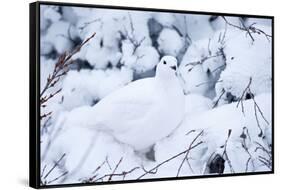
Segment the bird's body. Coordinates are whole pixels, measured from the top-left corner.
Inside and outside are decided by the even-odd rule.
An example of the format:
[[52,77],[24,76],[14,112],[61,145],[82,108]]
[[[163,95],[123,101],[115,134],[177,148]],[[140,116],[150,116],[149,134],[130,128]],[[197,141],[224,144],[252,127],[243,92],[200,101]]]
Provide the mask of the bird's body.
[[[75,123],[75,126],[84,126],[90,129],[98,130],[106,132],[110,134],[116,139],[121,142],[132,146],[135,150],[140,151],[149,148],[161,139],[169,135],[180,123],[184,115],[184,107],[185,107],[183,90],[176,76],[176,62],[173,57],[165,56],[159,64],[158,64],[155,77],[137,80],[120,89],[115,91],[104,98],[92,107],[84,107],[78,108],[70,112],[68,119],[67,119],[69,123]],[[172,64],[172,66],[162,64],[164,59],[166,64]],[[78,113],[87,113],[82,115]],[[77,117],[78,115],[82,117]]]

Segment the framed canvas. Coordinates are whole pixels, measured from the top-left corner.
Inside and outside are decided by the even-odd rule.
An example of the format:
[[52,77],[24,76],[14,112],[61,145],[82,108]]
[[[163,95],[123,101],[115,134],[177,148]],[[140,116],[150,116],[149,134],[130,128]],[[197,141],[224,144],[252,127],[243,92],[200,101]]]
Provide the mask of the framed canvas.
[[270,16],[158,9],[47,2],[30,3],[30,186],[36,188],[106,184],[212,177],[270,174],[274,172],[274,63],[274,18]]

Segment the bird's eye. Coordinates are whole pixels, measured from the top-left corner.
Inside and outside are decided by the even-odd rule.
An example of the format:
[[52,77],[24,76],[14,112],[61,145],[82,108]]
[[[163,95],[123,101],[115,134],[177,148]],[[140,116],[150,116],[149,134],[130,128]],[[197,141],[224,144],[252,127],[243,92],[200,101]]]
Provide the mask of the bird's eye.
[[162,61],[164,62],[162,63],[166,65],[166,61]]

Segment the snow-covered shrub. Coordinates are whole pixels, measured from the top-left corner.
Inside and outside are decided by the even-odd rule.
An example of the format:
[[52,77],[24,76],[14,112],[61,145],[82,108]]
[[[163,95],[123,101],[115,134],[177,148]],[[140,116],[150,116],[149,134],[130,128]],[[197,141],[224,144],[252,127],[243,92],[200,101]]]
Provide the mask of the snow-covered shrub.
[[157,41],[159,45],[159,50],[162,54],[166,54],[174,56],[177,56],[181,50],[184,44],[183,45],[183,40],[179,34],[175,30],[167,28],[164,28],[161,32]]
[[[272,84],[272,70],[271,66],[272,60],[272,48],[271,39],[267,37],[261,33],[252,33],[251,36],[243,31],[235,29],[237,30],[233,31],[230,38],[229,36],[225,45],[224,52],[226,60],[226,66],[225,70],[221,73],[220,80],[221,82],[217,83],[216,87],[216,91],[218,96],[223,92],[225,92],[223,98],[227,101],[231,101],[228,99],[237,100],[240,98],[245,99],[249,98],[250,94],[257,95],[263,93],[271,92]],[[263,31],[267,33],[271,33],[270,28],[261,25],[257,28],[263,29]],[[242,95],[245,90],[247,90],[245,95],[242,98]],[[246,89],[249,84],[250,91]]]
[[223,40],[219,39],[219,34],[215,34],[210,38],[206,38],[193,42],[189,47],[184,55],[180,65],[180,71],[184,81],[184,88],[187,93],[199,93],[203,95],[210,96],[212,97],[214,86],[220,76],[221,71],[225,68],[225,58],[224,51]]

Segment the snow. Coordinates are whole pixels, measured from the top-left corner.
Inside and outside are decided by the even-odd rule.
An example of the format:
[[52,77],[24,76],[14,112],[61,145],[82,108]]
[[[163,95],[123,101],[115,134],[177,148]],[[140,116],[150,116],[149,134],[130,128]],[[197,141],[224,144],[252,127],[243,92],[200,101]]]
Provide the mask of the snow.
[[183,40],[178,33],[174,30],[168,28],[164,28],[160,34],[158,39],[157,41],[159,45],[159,51],[164,54],[172,55],[173,56],[177,56],[183,46]]
[[202,95],[210,95],[211,91],[219,77],[222,69],[225,64],[225,61],[221,51],[222,45],[218,39],[218,35],[214,34],[211,38],[206,38],[193,42],[187,50],[182,59],[180,67],[180,71],[183,78],[185,82],[184,87],[186,92],[194,93],[198,93]]
[[103,98],[110,93],[129,83],[132,79],[132,74],[131,70],[124,68],[120,70],[92,70],[94,71],[83,70],[79,72],[75,71],[70,71],[63,81],[63,87],[62,95],[64,98],[62,105],[66,110],[70,110],[79,106],[88,105],[92,105],[96,101],[98,101]]
[[[72,57],[73,61],[66,75],[61,77],[55,86],[47,90],[46,95],[62,90],[47,102],[45,107],[41,107],[41,114],[52,112],[51,117],[41,119],[41,165],[42,181],[47,184],[64,184],[107,181],[144,179],[213,174],[215,161],[222,158],[224,162],[224,169],[222,173],[239,173],[263,171],[270,171],[272,166],[271,150],[272,142],[272,57],[271,20],[259,18],[243,18],[226,16],[225,19],[234,26],[228,25],[221,16],[156,12],[150,12],[63,6],[42,6],[40,8],[40,40],[40,81],[41,91],[46,84],[48,76],[52,73],[60,55],[66,51],[69,52],[95,32],[95,37],[91,40],[76,54]],[[178,64],[168,62],[167,66],[177,66],[176,77],[173,69],[158,68],[159,64],[164,64],[162,58],[167,55],[176,57]],[[258,32],[251,31],[251,36],[242,27],[244,27],[254,27]],[[44,177],[52,168],[56,162],[58,164],[47,177]],[[197,145],[188,152],[181,153],[193,145]],[[158,79],[162,79],[161,85],[154,85]],[[189,162],[183,161],[186,154]],[[114,172],[121,175],[109,176]]]
[[[271,57],[271,41],[266,39],[265,36],[254,34],[252,35],[256,41],[252,41],[248,35],[245,39],[245,34],[238,31],[235,37],[228,40],[228,42],[224,50],[226,58],[227,68],[222,72],[220,77],[221,83],[217,83],[216,88],[219,95],[223,88],[225,91],[230,93],[237,98],[241,96],[242,93],[248,85],[250,78],[252,79],[251,86],[251,92],[255,95],[271,91],[272,82],[272,78]],[[257,54],[256,52],[263,52]]]
[[134,50],[134,45],[129,41],[127,40],[122,43],[122,52],[124,52],[122,57],[120,61],[122,64],[132,69],[138,73],[142,73],[149,70],[153,69],[156,66],[159,61],[159,55],[157,51],[154,47],[150,46],[146,46],[142,45],[138,47]]
[[211,109],[213,105],[212,100],[204,96],[197,94],[187,94],[189,95],[185,95],[185,114],[198,113]]
[[67,50],[71,48],[73,44],[72,43],[70,39],[69,40],[68,31],[70,26],[69,23],[68,23],[64,21],[57,21],[59,22],[54,22],[48,29],[47,34],[45,37],[46,42],[52,43],[52,44],[57,52],[60,54],[64,53]]
[[[245,168],[247,160],[249,157],[241,145],[242,141],[241,135],[243,131],[243,127],[247,127],[251,138],[251,140],[247,145],[253,157],[258,155],[255,151],[256,146],[255,142],[258,142],[266,146],[267,142],[263,138],[258,136],[260,132],[256,124],[254,112],[254,105],[252,100],[248,100],[244,102],[246,116],[244,116],[240,109],[236,107],[236,103],[222,106],[218,108],[201,112],[201,114],[188,114],[185,119],[180,128],[178,128],[172,136],[160,142],[156,146],[156,157],[158,162],[165,160],[174,155],[186,149],[186,147],[202,129],[204,132],[200,140],[204,142],[201,146],[190,155],[194,161],[193,167],[196,172],[195,174],[199,175],[203,173],[204,167],[203,167],[213,153],[217,153],[221,154],[221,148],[220,147],[224,145],[228,134],[228,129],[232,130],[227,147],[227,150],[235,172],[245,172]],[[271,94],[263,94],[255,98],[264,113],[268,113],[264,116],[270,123],[271,115]],[[259,116],[262,129],[270,131],[270,127]],[[170,165],[175,167],[172,171],[177,171],[179,164],[183,157],[180,157],[176,163],[170,163]],[[253,171],[263,166],[256,160],[254,160],[255,166],[256,168],[248,171]],[[197,131],[187,135],[186,134],[191,130]],[[189,168],[186,166],[186,173],[190,173]],[[226,169],[225,173],[230,173],[230,171]],[[176,141],[177,146],[174,145]]]
[[[188,15],[186,19],[186,24],[187,30],[189,34],[191,39],[196,40],[202,39],[203,38],[207,38],[211,36],[214,32],[209,21],[209,17],[211,16],[205,15]],[[192,26],[193,27],[188,27],[188,26]]]

